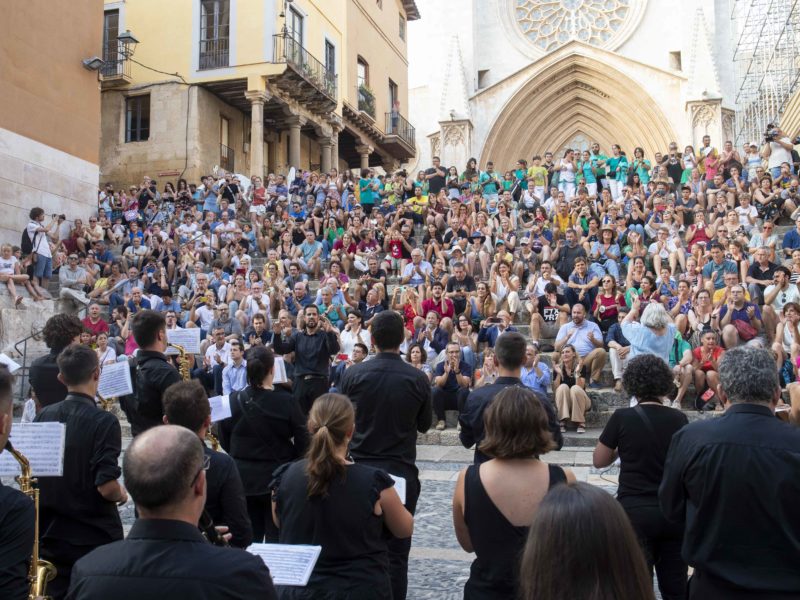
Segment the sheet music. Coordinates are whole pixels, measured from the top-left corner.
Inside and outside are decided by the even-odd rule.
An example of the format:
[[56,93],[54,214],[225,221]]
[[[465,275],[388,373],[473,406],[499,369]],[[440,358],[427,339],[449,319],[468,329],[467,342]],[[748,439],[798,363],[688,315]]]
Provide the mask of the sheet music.
[[187,328],[183,329],[167,330],[167,335],[168,343],[183,346],[185,350],[188,354],[200,354],[200,338],[201,330],[198,328]]
[[229,397],[227,394],[222,396],[217,396],[209,398],[209,402],[211,409],[211,422],[217,422],[232,416]]
[[8,367],[10,373],[13,374],[21,368],[21,366],[4,353],[0,353],[0,363]]
[[268,567],[275,585],[298,586],[306,586],[321,551],[321,546],[274,544],[257,543],[248,547],[247,551],[261,558]]
[[[15,449],[21,452],[30,462],[33,476],[63,476],[63,462],[65,443],[65,424],[56,422],[43,422],[41,423],[15,423],[12,428],[10,440]],[[4,451],[0,456],[0,476],[15,476],[20,474],[20,468],[18,463],[11,453]]]
[[125,361],[104,365],[101,371],[97,390],[100,395],[107,399],[132,394],[133,392],[129,363],[126,359]]
[[284,360],[282,356],[274,356],[274,371],[273,384],[277,384],[286,383],[288,379],[286,372],[285,364]]
[[402,477],[390,474],[389,474],[391,478],[396,482],[394,487],[402,503],[405,504],[406,500],[406,479]]

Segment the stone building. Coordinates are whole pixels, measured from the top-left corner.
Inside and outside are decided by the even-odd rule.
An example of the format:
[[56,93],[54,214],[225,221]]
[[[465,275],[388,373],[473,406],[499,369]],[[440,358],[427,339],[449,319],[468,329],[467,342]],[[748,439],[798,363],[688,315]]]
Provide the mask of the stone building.
[[463,166],[470,155],[481,161],[493,160],[500,170],[513,167],[516,160],[549,150],[558,152],[567,147],[584,149],[592,141],[598,141],[607,153],[614,142],[631,154],[635,146],[642,146],[647,156],[666,150],[670,141],[699,144],[703,135],[709,134],[715,146],[734,139],[735,77],[732,61],[735,39],[731,27],[729,1],[718,0],[418,0],[426,19],[410,26],[412,122],[418,133],[418,159],[412,168],[429,166],[431,154],[440,154],[443,164]]
[[100,121],[100,92],[96,74],[83,68],[82,61],[97,54],[100,46],[102,5],[90,2],[63,3],[44,0],[26,0],[8,8],[0,21],[2,56],[0,61],[0,208],[4,217],[0,222],[0,241],[18,244],[31,207],[42,206],[47,214],[66,213],[70,218],[87,217],[97,205]]
[[[289,167],[314,170],[342,169],[366,164],[390,168],[414,156],[414,132],[404,117],[408,93],[406,23],[420,17],[413,0],[197,0],[164,3],[155,0],[105,1],[102,117],[101,179],[118,184],[136,183],[146,174],[162,183],[182,177],[196,182],[215,165],[245,175],[288,171]],[[130,29],[138,40],[133,59],[127,60],[119,54],[118,35]]]

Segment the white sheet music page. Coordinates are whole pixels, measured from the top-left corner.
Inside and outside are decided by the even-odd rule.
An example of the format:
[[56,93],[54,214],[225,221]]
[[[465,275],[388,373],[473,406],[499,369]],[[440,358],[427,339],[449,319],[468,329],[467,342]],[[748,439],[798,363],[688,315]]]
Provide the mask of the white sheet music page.
[[[33,476],[63,476],[63,463],[65,443],[65,424],[56,422],[43,422],[41,423],[15,423],[11,431],[10,440],[15,449],[22,453],[30,462]],[[15,458],[9,452],[5,451],[0,456],[0,476],[16,476],[20,474],[20,467]]]
[[274,361],[274,371],[273,384],[277,384],[286,383],[288,380],[284,360],[282,356],[275,356]]
[[[184,329],[167,330],[167,335],[168,343],[182,346],[188,354],[200,354],[200,334],[201,332],[199,328],[188,328]],[[169,354],[178,353],[173,348]]]
[[127,360],[126,361],[103,365],[100,375],[97,392],[105,398],[115,398],[132,394],[133,390],[129,364]]
[[269,569],[275,585],[298,586],[306,586],[320,554],[322,546],[275,544],[256,543],[248,547],[247,551],[260,557]]
[[211,410],[211,422],[217,422],[228,418],[232,416],[229,397],[227,394],[223,396],[217,396],[209,398],[209,402]]

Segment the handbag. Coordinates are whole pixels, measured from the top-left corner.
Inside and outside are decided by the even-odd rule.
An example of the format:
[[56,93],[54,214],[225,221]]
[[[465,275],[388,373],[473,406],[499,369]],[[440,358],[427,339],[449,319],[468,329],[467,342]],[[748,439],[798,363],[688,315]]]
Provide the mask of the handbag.
[[736,319],[732,323],[736,329],[739,336],[742,340],[747,341],[751,340],[756,337],[758,333],[756,329],[748,322],[741,320]]

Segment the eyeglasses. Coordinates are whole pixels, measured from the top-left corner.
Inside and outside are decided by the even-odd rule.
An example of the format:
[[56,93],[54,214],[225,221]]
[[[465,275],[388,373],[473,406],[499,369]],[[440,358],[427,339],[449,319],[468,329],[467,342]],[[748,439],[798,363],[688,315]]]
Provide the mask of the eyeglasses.
[[718,229],[718,232],[721,233],[726,233],[729,231],[726,229]]
[[763,229],[766,230],[771,230],[774,228],[771,226],[764,226]]
[[202,471],[208,471],[210,464],[210,456],[204,454],[202,466],[201,467],[193,478],[190,484],[190,487],[193,487],[199,476]]

